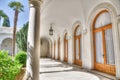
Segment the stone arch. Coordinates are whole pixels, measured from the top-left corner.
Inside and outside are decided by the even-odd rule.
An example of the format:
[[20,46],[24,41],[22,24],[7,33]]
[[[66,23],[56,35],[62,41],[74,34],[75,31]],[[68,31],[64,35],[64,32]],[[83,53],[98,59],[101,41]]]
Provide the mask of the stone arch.
[[106,11],[110,12],[111,16],[113,17],[111,18],[116,18],[118,13],[117,9],[114,7],[114,5],[107,2],[103,2],[105,3],[101,3],[93,8],[90,12],[87,19],[86,23],[90,28],[91,26],[95,16],[101,11],[104,10],[108,10]]
[[116,71],[116,75],[119,79],[120,78],[119,74],[120,76],[120,70],[119,72],[120,67],[118,66],[120,66],[117,60],[118,52],[119,54],[119,50],[120,44],[119,46],[119,41],[118,37],[119,37],[117,22],[116,19],[117,21],[117,15],[119,11],[117,11],[116,7],[112,4],[108,2],[103,2],[105,3],[101,3],[92,9],[87,19],[86,25],[87,23],[88,34],[90,34],[90,44],[91,50],[90,51],[91,55],[90,53],[91,57],[92,61],[91,59],[92,63],[91,61],[91,67],[94,68],[94,54],[93,43],[93,39],[92,28],[94,19],[96,15],[100,12],[104,10],[107,10],[111,15],[112,25],[113,35],[114,47],[116,47],[115,50],[115,59]]
[[74,36],[74,32],[78,24],[81,28],[82,29],[83,28],[80,21],[77,21],[73,23],[72,28],[72,36]]
[[[80,21],[75,21],[72,26],[72,32],[71,30],[72,34],[71,33],[72,41],[72,49],[71,47],[72,51],[72,62],[74,62],[74,56],[75,58],[74,51],[74,34],[75,30],[78,26],[78,24],[81,29],[82,32],[83,28],[83,27]],[[82,39],[83,39],[83,38],[82,37]]]
[[10,55],[12,55],[12,38],[4,38],[6,39],[2,40],[1,46],[1,50],[5,50],[8,51],[9,56]]
[[[73,23],[72,28],[72,35],[71,33],[72,38],[74,38],[74,32],[77,26],[79,25],[81,27],[82,35],[83,33],[83,26],[80,21],[77,21]],[[74,41],[75,40],[73,40],[73,41]]]
[[0,44],[2,44],[3,40],[8,39],[6,38],[11,38],[12,40],[12,36],[3,36],[5,37],[1,39]]
[[68,34],[68,30],[66,28],[63,33],[63,37],[67,32]]

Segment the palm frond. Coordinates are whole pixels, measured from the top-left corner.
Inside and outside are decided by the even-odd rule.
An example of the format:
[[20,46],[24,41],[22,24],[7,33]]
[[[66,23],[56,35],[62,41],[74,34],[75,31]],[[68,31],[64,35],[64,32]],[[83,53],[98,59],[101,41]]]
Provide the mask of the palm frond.
[[2,11],[4,10],[0,10],[0,17],[7,18],[8,16]]
[[19,12],[22,11],[23,13],[24,9],[23,11],[24,6],[19,2],[15,1],[12,1],[7,5],[14,10],[18,10]]

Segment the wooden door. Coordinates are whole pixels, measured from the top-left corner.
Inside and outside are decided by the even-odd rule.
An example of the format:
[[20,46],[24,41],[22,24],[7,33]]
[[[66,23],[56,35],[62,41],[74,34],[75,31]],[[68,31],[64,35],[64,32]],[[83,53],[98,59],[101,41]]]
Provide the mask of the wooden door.
[[64,61],[67,62],[68,60],[68,44],[67,33],[66,33],[64,37]]
[[60,38],[59,36],[58,43],[58,60],[60,60]]
[[[95,69],[109,74],[114,75],[116,74],[115,64],[114,49],[113,42],[112,27],[111,21],[109,21],[110,19],[110,15],[108,11],[105,10],[101,12],[96,16],[93,26],[93,30],[94,44],[94,57],[95,55],[94,60],[94,67]],[[105,21],[107,20],[108,20],[108,21],[104,23],[103,21]],[[107,19],[104,20],[104,18],[109,18]],[[102,20],[100,20],[101,18]],[[99,23],[100,21],[100,25]],[[97,19],[98,18],[100,19]]]
[[82,57],[81,58],[82,51],[82,45],[81,47],[82,43],[81,36],[80,26],[78,25],[75,30],[74,33],[74,63],[78,65],[82,66],[82,59],[81,61]]

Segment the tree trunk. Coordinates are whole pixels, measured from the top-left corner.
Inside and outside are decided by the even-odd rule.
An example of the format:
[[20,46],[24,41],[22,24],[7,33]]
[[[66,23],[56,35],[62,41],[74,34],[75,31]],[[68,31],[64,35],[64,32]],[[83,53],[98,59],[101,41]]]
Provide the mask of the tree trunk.
[[12,48],[13,52],[12,54],[13,58],[15,54],[15,49],[16,37],[16,26],[17,26],[18,14],[19,14],[18,10],[15,10],[14,21],[14,25],[13,29],[14,27],[13,32],[13,44],[12,42],[13,46],[12,44],[13,50]]

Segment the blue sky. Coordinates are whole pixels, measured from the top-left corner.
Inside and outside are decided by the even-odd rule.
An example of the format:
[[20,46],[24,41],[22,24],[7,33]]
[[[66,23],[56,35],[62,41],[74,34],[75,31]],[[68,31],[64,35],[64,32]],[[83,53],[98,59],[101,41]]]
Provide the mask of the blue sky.
[[29,7],[28,0],[0,0],[0,10],[1,10],[5,11],[3,12],[7,14],[10,20],[10,24],[12,28],[13,27],[14,13],[14,12],[10,7],[9,9],[8,3],[12,1],[17,1],[21,2],[24,6],[24,12],[19,13],[17,25],[17,27],[21,28],[19,27],[23,27],[23,23],[24,25],[29,19]]

